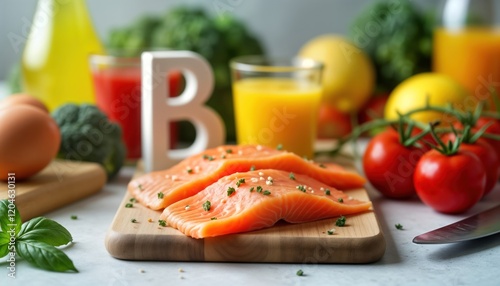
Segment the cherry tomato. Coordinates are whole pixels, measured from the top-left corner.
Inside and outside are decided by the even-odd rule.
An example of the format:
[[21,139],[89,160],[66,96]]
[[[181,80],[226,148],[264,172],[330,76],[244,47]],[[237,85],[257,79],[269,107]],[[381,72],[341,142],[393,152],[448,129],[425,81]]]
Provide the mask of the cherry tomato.
[[[376,94],[369,99],[367,103],[363,106],[361,110],[359,110],[357,116],[358,120],[358,124],[363,124],[375,120],[384,118],[384,110],[389,94],[387,93],[380,94]],[[382,127],[376,127],[362,134],[363,136],[367,136],[372,137],[381,132],[386,128]]]
[[[499,177],[500,167],[500,162],[496,153],[494,149],[485,139],[480,138],[473,143],[461,143],[459,149],[468,151],[474,153],[482,162],[486,172],[486,183],[484,192],[483,196],[484,196],[491,192],[495,186],[497,181]],[[443,142],[454,141],[456,138],[455,134],[451,133],[447,133],[442,138]]]
[[373,186],[385,196],[398,199],[407,198],[415,194],[413,179],[413,175],[415,166],[425,151],[414,146],[406,147],[399,142],[399,134],[393,129],[387,129],[372,138],[368,144],[363,157],[363,167],[366,177]]
[[[473,131],[477,131],[478,130],[482,127],[490,122],[491,122],[491,125],[486,129],[486,133],[490,133],[494,135],[500,135],[500,121],[491,118],[481,117],[480,117],[476,123],[475,128],[474,126]],[[500,157],[500,140],[497,140],[489,138],[484,138],[493,148],[497,155],[499,159]]]
[[385,107],[389,94],[387,93],[383,93],[381,94],[377,94],[371,97],[365,105],[361,109],[358,113],[358,123],[361,124],[374,120],[384,118],[384,111]]
[[318,121],[318,133],[317,138],[323,139],[340,138],[349,134],[352,130],[351,118],[349,114],[343,113],[338,110],[332,106],[324,103],[320,107]]
[[478,202],[483,195],[486,182],[486,174],[483,164],[477,156],[468,151],[460,150],[453,155],[448,156],[440,153],[436,150],[431,150],[423,155],[415,167],[414,178],[415,188],[418,196],[423,202],[439,212],[446,213],[461,213],[466,211]]

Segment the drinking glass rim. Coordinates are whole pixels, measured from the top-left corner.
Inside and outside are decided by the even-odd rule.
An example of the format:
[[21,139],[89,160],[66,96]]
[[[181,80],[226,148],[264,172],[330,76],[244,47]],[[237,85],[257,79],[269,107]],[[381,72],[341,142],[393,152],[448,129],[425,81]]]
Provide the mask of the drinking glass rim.
[[230,68],[240,71],[255,72],[288,72],[312,70],[318,69],[320,70],[324,68],[324,64],[311,58],[299,57],[270,57],[258,55],[253,55],[249,56],[242,56],[234,58],[230,61]]
[[91,65],[100,65],[123,66],[140,66],[141,64],[141,57],[139,56],[137,57],[119,56],[107,54],[92,54],[90,55],[89,56],[89,60]]
[[174,49],[158,47],[153,47],[149,48],[142,48],[138,55],[134,56],[127,55],[128,51],[124,50],[110,49],[107,50],[103,53],[95,53],[89,55],[89,60],[91,64],[100,64],[118,66],[136,66],[141,65],[141,56],[143,52],[158,51],[173,51]]

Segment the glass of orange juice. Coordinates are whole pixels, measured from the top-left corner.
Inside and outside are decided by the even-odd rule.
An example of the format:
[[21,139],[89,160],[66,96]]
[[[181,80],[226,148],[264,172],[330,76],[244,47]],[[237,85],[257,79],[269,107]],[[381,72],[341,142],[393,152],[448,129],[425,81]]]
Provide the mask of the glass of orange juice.
[[281,146],[283,149],[304,157],[313,158],[314,154],[314,145],[316,137],[318,112],[322,96],[321,75],[323,66],[320,62],[309,59],[294,58],[290,59],[271,59],[261,56],[245,56],[233,59],[230,63],[232,75],[232,82],[237,141],[238,144],[258,144],[273,147]]
[[500,95],[500,24],[494,14],[494,0],[476,0],[472,1],[452,0],[446,0],[442,14],[442,23],[434,30],[433,47],[433,71],[448,74],[459,82],[478,100],[486,100],[491,110],[494,106],[494,101],[491,92],[492,88],[496,89],[496,93]]

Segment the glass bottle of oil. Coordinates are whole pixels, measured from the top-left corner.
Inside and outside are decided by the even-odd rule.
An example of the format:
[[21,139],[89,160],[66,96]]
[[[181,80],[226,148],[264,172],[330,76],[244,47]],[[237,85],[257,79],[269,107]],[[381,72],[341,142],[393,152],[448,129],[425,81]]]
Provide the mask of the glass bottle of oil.
[[94,94],[89,65],[88,56],[92,53],[103,53],[103,47],[95,32],[84,0],[39,0],[30,31],[22,57],[22,65],[23,87],[24,91],[40,99],[52,110],[65,103],[95,103]]

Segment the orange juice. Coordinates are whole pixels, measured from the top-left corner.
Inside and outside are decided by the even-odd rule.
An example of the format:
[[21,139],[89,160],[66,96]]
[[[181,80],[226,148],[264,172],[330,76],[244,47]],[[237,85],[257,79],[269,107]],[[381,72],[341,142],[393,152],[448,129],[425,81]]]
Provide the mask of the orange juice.
[[282,145],[283,149],[308,158],[313,158],[316,133],[317,118],[322,92],[320,85],[306,82],[299,82],[293,79],[272,78],[249,78],[237,81],[233,85],[235,115],[237,139],[239,144],[260,144],[275,147]]
[[458,30],[437,29],[434,34],[433,67],[434,71],[444,73],[450,75],[462,84],[472,95],[481,100],[487,100],[492,103],[491,95],[488,91],[489,86],[495,88],[498,94],[500,94],[500,30],[491,28],[466,28]]

